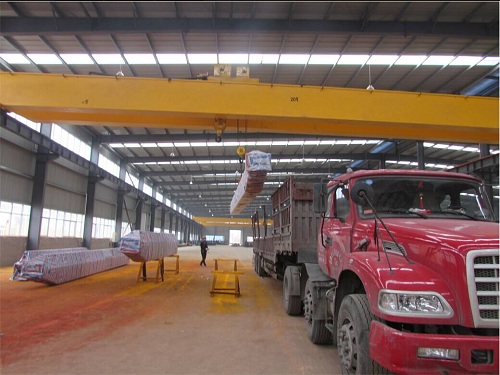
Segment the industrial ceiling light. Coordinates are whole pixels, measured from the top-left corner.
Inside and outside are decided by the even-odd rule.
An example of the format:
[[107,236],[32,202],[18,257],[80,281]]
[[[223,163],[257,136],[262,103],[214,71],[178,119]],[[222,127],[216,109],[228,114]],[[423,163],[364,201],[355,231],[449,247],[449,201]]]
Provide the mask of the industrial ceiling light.
[[194,184],[193,183],[193,178],[191,175],[190,185]]
[[170,152],[170,157],[175,157],[176,156],[174,151],[174,147],[172,145],[171,154]]
[[368,65],[369,75],[369,84],[367,88],[368,91],[373,91],[374,89],[374,88],[371,82],[371,72],[370,65]]
[[116,74],[116,76],[120,76],[122,77],[124,76],[124,72],[123,74],[121,66],[120,64],[120,68],[119,70]]

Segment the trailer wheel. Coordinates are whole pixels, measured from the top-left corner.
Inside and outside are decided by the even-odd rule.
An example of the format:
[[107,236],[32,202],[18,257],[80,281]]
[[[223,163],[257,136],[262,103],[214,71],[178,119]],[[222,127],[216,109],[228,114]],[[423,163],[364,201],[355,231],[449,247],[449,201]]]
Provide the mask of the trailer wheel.
[[256,271],[258,275],[262,277],[266,276],[266,273],[263,267],[262,262],[262,257],[259,255],[258,254],[256,259],[257,265],[257,269]]
[[292,277],[293,279],[292,271],[292,267],[290,266],[285,269],[283,284],[283,296],[284,306],[285,310],[288,315],[299,315],[302,311],[302,303],[300,295],[291,295],[292,289]]
[[371,312],[367,296],[363,294],[352,294],[346,296],[342,302],[339,311],[337,325],[337,339],[338,351],[342,374],[388,374],[387,370],[371,359],[369,353],[369,330],[371,321],[376,318]]
[[314,319],[314,315],[315,303],[314,299],[313,290],[310,279],[308,277],[305,288],[304,311],[304,316],[307,322],[307,330],[311,341],[315,344],[332,344],[332,336],[331,332],[327,329],[325,324],[325,320],[320,320]]

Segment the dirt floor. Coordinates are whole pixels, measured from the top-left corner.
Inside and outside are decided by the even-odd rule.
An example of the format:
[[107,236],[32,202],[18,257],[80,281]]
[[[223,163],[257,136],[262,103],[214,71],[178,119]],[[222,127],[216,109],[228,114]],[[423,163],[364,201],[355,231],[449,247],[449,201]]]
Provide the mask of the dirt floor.
[[[252,268],[252,248],[221,246],[212,246],[207,257],[207,267],[200,267],[199,247],[179,248],[180,262],[180,273],[166,272],[164,282],[151,280],[137,282],[139,263],[131,262],[126,266],[56,286],[33,282],[11,281],[12,267],[0,268],[0,314],[1,374],[68,374],[339,374],[340,370],[336,348],[330,345],[318,347],[308,340],[304,318],[287,316],[282,307],[282,283],[269,277],[259,278]],[[234,258],[239,260],[241,297],[223,294],[209,295],[215,258]],[[224,276],[218,286],[232,287],[233,276]],[[148,262],[148,278],[156,275],[156,262]],[[166,269],[174,269],[175,258],[166,258]]]

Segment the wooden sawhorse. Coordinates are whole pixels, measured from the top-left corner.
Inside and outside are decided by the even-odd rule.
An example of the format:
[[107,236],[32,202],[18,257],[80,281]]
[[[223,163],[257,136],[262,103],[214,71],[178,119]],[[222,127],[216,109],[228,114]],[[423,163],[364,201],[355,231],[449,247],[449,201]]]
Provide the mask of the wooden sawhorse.
[[174,274],[178,274],[179,272],[179,256],[178,254],[174,254],[167,257],[169,257],[176,258],[175,263],[175,268],[173,269],[168,269],[168,270],[164,268],[164,273],[169,272],[174,272]]
[[[210,295],[213,297],[215,293],[226,294],[232,294],[238,297],[241,295],[240,288],[239,279],[239,275],[245,273],[237,270],[237,259],[228,259],[221,258],[217,259],[214,259],[215,263],[215,270],[211,271],[213,275],[212,285],[210,291]],[[217,278],[221,275],[234,275],[234,287],[217,287]],[[224,261],[234,262],[233,269],[231,270],[219,270],[219,262]]]
[[[156,277],[152,277],[148,278],[146,274],[146,262],[141,262],[137,279],[137,283],[141,278],[143,281],[150,280],[155,280],[155,283],[158,283],[161,274],[161,280],[164,281],[164,274],[167,272],[173,272],[178,275],[179,271],[179,254],[174,254],[167,257],[176,257],[175,265],[175,269],[168,269],[170,270],[165,269],[165,262],[164,258],[158,259],[158,264],[156,273]],[[140,276],[142,272],[142,277]]]
[[[146,274],[146,261],[142,262],[141,263],[137,279],[137,283],[141,278],[143,281],[150,280],[155,280],[155,284],[159,282],[159,278],[161,274],[161,278],[163,282],[164,281],[164,258],[161,258],[157,260],[158,264],[157,266],[156,277],[152,277],[148,278]],[[142,277],[141,275],[142,272]]]

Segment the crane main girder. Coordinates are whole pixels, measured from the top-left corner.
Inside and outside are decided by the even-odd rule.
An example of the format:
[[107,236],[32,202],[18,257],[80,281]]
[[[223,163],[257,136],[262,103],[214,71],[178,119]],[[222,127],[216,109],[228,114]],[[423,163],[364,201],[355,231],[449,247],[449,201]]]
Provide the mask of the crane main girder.
[[397,139],[493,144],[499,144],[499,117],[498,98],[376,90],[350,89],[343,88],[264,84],[249,80],[188,80],[103,76],[66,75],[1,72],[0,77],[0,105],[3,109],[17,113],[35,122],[51,122],[60,124],[141,127],[198,130],[231,130],[244,129],[249,132],[319,135],[351,137]]

